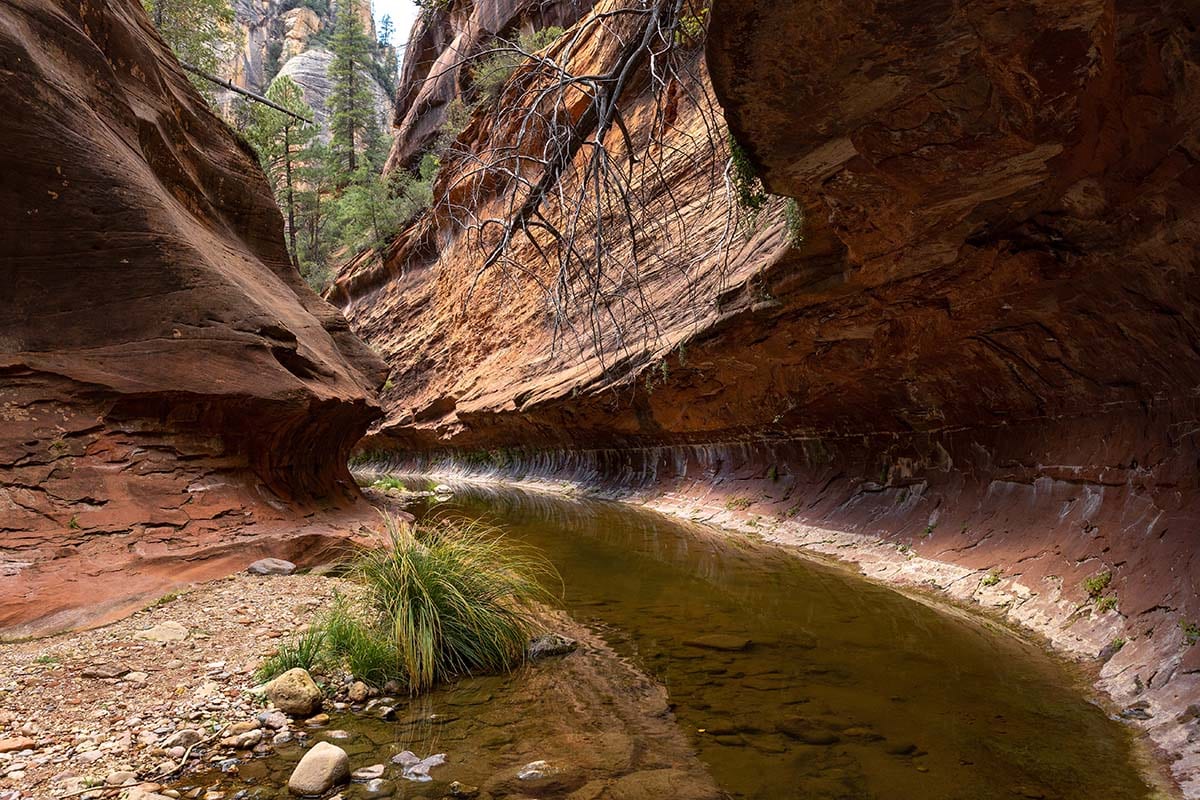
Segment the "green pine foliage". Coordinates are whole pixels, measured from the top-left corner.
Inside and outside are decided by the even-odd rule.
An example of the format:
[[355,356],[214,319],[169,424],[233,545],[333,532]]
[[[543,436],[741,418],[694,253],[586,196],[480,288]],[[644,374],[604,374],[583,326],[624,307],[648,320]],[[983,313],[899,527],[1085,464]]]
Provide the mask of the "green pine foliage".
[[383,249],[402,227],[431,203],[431,191],[429,183],[405,171],[398,171],[387,176],[377,177],[364,167],[359,169],[336,202],[335,219],[341,245],[353,253],[368,249]]
[[[229,0],[142,0],[143,6],[163,38],[181,61],[212,74],[219,72],[221,62],[240,46],[241,40],[236,30],[234,11]],[[210,82],[189,73],[189,77],[202,95],[211,102],[214,88]]]
[[339,9],[329,47],[334,57],[329,68],[329,76],[333,84],[333,90],[329,100],[331,119],[331,148],[334,155],[343,165],[347,176],[353,175],[359,167],[360,153],[379,147],[380,136],[374,109],[373,97],[368,87],[369,75],[374,66],[373,43],[364,31],[357,15],[348,3]]
[[526,59],[526,53],[532,54],[545,48],[562,36],[564,31],[561,27],[551,26],[527,35],[521,35],[513,46],[500,42],[495,49],[500,51],[480,60],[472,70],[473,83],[481,100],[494,100],[499,97],[506,82],[519,65]]
[[[316,128],[293,116],[256,102],[251,110],[251,118],[245,130],[247,138],[257,151],[262,165],[273,187],[277,203],[284,215],[288,237],[289,251],[298,263],[298,193],[301,165],[312,158],[309,147],[316,135]],[[304,101],[301,87],[289,77],[283,76],[272,82],[266,94],[267,99],[306,118],[312,118],[312,110]]]

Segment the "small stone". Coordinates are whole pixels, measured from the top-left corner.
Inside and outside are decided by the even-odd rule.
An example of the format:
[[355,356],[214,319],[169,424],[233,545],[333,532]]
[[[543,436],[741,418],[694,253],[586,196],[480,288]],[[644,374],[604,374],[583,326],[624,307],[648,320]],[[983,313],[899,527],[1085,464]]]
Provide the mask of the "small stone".
[[321,692],[307,671],[302,668],[292,668],[269,683],[266,688],[266,695],[279,710],[294,716],[307,716],[320,709],[322,698]]
[[192,729],[183,729],[170,736],[162,742],[162,748],[169,749],[178,746],[186,748],[198,743],[204,738],[203,734],[200,730]]
[[471,798],[476,797],[479,793],[479,788],[475,786],[470,786],[454,780],[449,787],[450,796],[462,798]]
[[539,780],[553,775],[556,771],[549,763],[543,760],[537,760],[526,764],[517,772],[517,778],[522,781]]
[[357,782],[365,782],[382,777],[386,768],[384,764],[376,764],[353,771],[350,779]]
[[18,752],[24,750],[33,749],[37,746],[35,740],[28,737],[20,736],[10,738],[0,739],[0,753]]
[[228,727],[226,734],[232,736],[237,736],[255,730],[260,726],[258,720],[246,720],[234,724]]
[[85,678],[92,678],[109,679],[118,678],[125,675],[130,672],[130,668],[122,665],[106,664],[98,664],[83,668],[80,675]]
[[272,739],[272,743],[277,746],[291,742],[294,738],[293,734],[288,730],[284,730],[274,735]]
[[171,621],[166,621],[147,629],[135,633],[136,638],[162,643],[183,641],[189,637],[189,630],[179,622]]
[[262,726],[275,730],[280,730],[287,727],[289,721],[286,715],[278,711],[266,711],[258,714],[256,718]]
[[253,562],[247,569],[248,573],[256,575],[291,575],[295,570],[297,566],[293,563],[285,560],[274,558],[266,558]]
[[130,672],[124,676],[124,680],[129,682],[138,686],[144,686],[147,682],[149,677],[147,673],[138,671]]
[[369,695],[369,688],[363,681],[355,681],[349,688],[347,695],[351,702],[357,703],[361,703],[366,701]]
[[349,757],[343,749],[327,742],[317,742],[300,760],[289,779],[288,784],[289,791],[298,795],[321,795],[336,785],[345,781],[349,776]]
[[329,714],[322,713],[312,716],[305,720],[305,724],[310,726],[317,727],[327,724],[330,720]]
[[97,761],[105,755],[104,751],[98,749],[75,753],[74,759],[83,763],[91,764]]
[[106,777],[105,782],[108,786],[123,786],[137,783],[137,777],[135,773],[131,771],[119,771],[111,773]]

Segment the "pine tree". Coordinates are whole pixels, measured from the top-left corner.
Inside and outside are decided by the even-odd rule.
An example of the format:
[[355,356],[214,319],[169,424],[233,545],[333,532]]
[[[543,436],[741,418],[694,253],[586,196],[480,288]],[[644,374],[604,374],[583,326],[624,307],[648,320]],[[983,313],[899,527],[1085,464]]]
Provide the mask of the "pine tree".
[[329,147],[315,137],[298,159],[296,205],[299,240],[297,258],[301,274],[314,290],[321,292],[328,283],[330,272],[328,265],[329,255],[335,245],[336,233],[331,222],[333,206],[332,196],[337,186],[340,166]]
[[374,99],[367,85],[369,70],[372,64],[372,42],[365,33],[352,4],[347,2],[340,4],[330,45],[334,58],[328,71],[333,83],[333,91],[330,98],[331,124],[331,148],[336,158],[345,165],[347,173],[353,174],[359,166],[358,151],[368,145],[372,139],[378,137],[378,128],[374,108]]
[[[285,216],[291,255],[298,260],[297,239],[297,209],[296,190],[298,167],[316,132],[315,128],[290,115],[261,104],[254,104],[251,121],[245,131],[247,137],[257,150],[261,163],[271,182],[279,205]],[[311,117],[313,111],[304,101],[301,87],[289,77],[283,76],[273,81],[266,94],[267,99],[304,117]]]
[[[235,16],[230,0],[142,0],[143,6],[153,21],[160,34],[181,61],[212,74],[219,72],[220,64],[241,44],[241,38],[234,26]],[[212,85],[197,76],[189,76],[200,92],[211,101],[212,97]]]
[[383,61],[381,70],[384,85],[389,96],[394,95],[398,81],[398,65],[396,48],[392,43],[392,39],[395,29],[390,15],[384,15],[380,22],[378,45],[378,50],[382,55]]

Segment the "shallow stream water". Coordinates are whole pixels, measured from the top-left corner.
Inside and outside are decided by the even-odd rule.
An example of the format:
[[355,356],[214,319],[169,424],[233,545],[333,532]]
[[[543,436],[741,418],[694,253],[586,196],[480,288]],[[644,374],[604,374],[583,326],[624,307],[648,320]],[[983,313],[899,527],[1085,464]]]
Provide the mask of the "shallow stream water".
[[[1135,766],[1130,732],[1088,700],[1077,675],[1038,648],[995,626],[970,619],[862,580],[844,569],[810,561],[785,551],[615,503],[555,497],[506,488],[460,486],[451,502],[418,504],[411,511],[484,518],[515,539],[542,549],[562,574],[564,608],[636,667],[666,688],[678,727],[722,790],[738,798],[879,798],[883,800],[1019,798],[1136,800],[1153,796]],[[356,735],[349,749],[357,767],[407,748],[424,755],[439,748],[464,765],[453,777],[482,783],[520,739],[522,725],[537,725],[508,700],[519,675],[465,681],[416,701],[394,723],[345,714],[332,723]],[[223,789],[264,797],[286,797],[285,778],[301,751],[294,747],[242,768],[240,778],[222,781]],[[397,782],[395,797],[441,797],[446,785]],[[566,797],[566,791],[521,786],[523,796]],[[366,797],[361,787],[350,787],[345,797]],[[415,723],[441,713],[439,725]]]

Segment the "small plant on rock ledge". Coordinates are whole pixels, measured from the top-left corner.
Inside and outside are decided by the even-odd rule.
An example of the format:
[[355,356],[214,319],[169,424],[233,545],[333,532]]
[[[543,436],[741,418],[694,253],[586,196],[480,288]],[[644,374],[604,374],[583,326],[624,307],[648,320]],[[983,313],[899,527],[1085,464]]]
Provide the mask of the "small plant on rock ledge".
[[1101,613],[1103,613],[1116,608],[1118,603],[1118,599],[1116,595],[1108,595],[1098,599],[1096,603],[1096,610]]
[[1186,620],[1180,620],[1180,626],[1183,632],[1185,644],[1189,646],[1195,645],[1200,639],[1200,625],[1194,622],[1190,622]]
[[752,505],[753,501],[750,497],[734,497],[727,500],[725,505],[727,510],[734,511],[741,511],[746,509]]
[[980,582],[981,586],[990,587],[996,585],[1000,582],[1002,573],[998,568],[993,568],[988,573]]
[[1104,589],[1108,587],[1112,579],[1112,575],[1111,571],[1105,570],[1105,571],[1084,580],[1083,587],[1090,598],[1094,600],[1100,597]]

